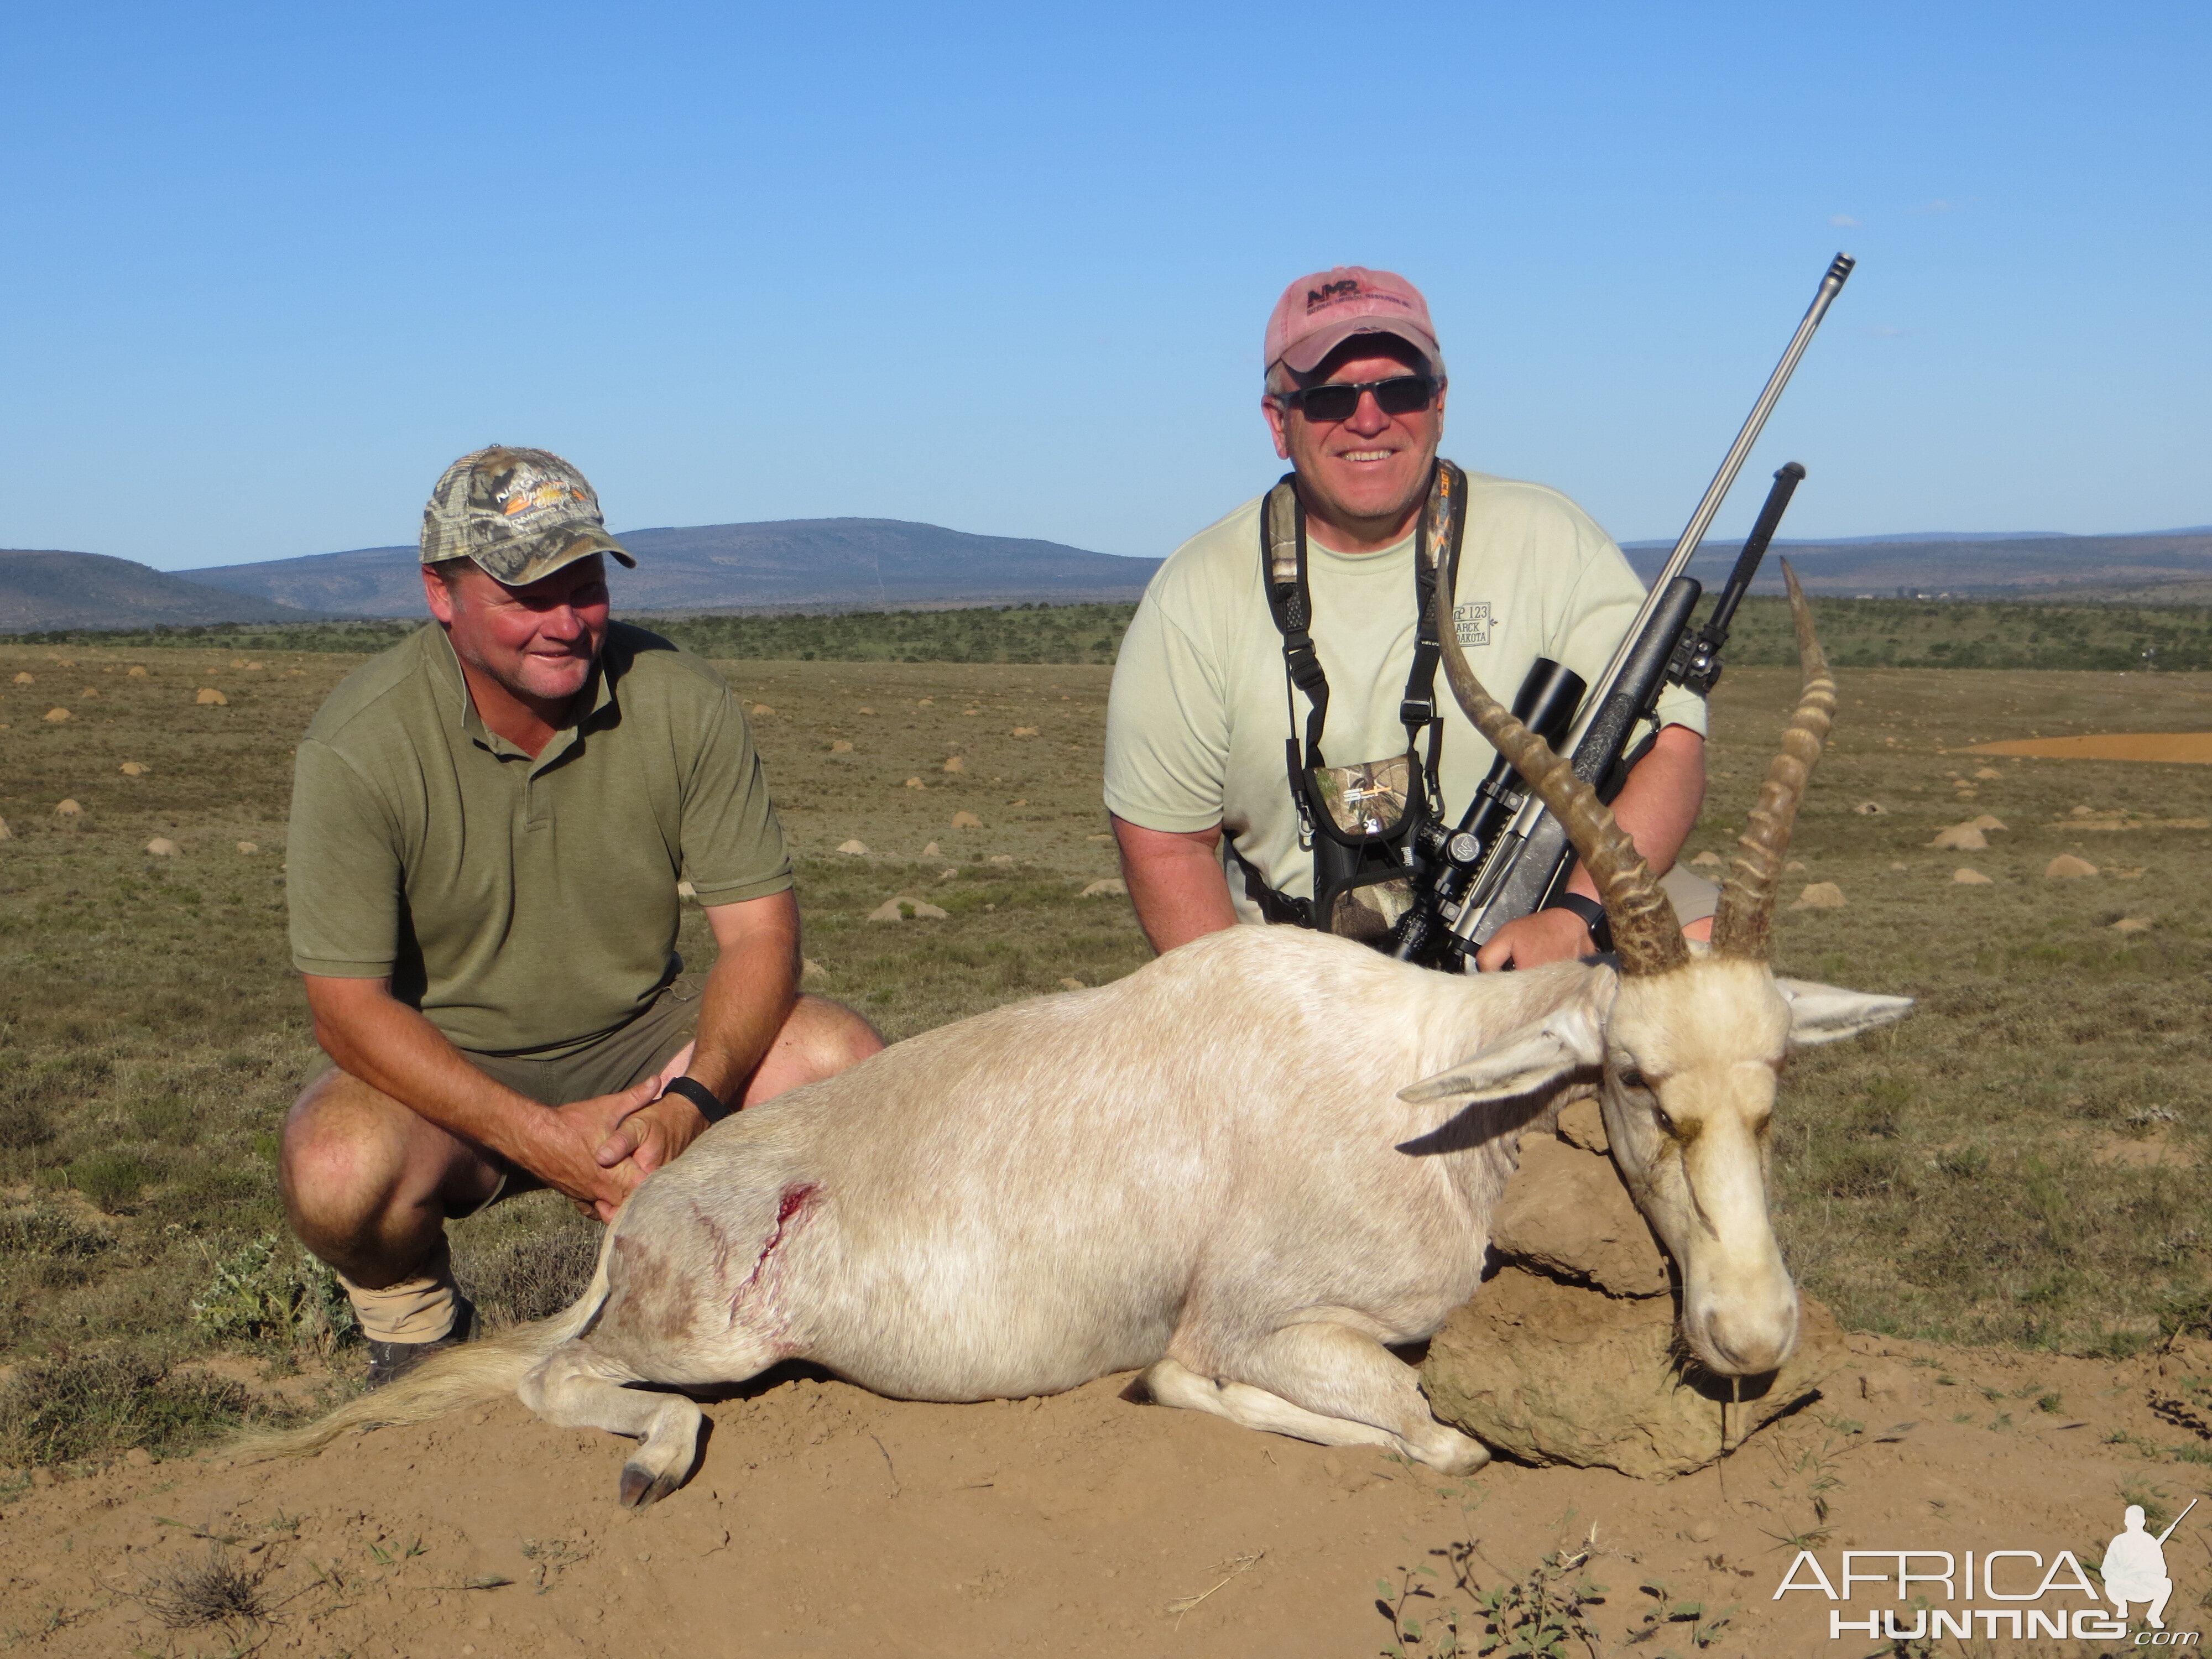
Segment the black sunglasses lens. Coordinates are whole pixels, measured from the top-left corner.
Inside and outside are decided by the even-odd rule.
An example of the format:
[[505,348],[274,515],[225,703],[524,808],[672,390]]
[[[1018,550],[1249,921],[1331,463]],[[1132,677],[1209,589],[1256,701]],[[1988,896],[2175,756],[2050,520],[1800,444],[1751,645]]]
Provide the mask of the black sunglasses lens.
[[1310,420],[1328,422],[1339,422],[1350,418],[1357,410],[1361,388],[1353,385],[1326,384],[1305,389],[1299,396],[1298,404]]
[[1377,404],[1383,413],[1394,416],[1408,414],[1427,409],[1433,397],[1433,383],[1425,376],[1404,376],[1383,381],[1375,388]]
[[1434,395],[1435,384],[1428,376],[1407,375],[1373,383],[1358,384],[1327,383],[1305,389],[1296,396],[1295,404],[1311,421],[1338,423],[1353,416],[1363,392],[1373,390],[1379,409],[1387,415],[1401,416],[1427,409]]

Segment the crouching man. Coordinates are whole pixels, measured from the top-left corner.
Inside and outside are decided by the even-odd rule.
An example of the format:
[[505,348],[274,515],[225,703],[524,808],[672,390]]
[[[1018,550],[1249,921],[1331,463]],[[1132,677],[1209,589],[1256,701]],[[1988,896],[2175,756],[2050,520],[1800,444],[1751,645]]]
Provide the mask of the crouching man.
[[[550,1187],[606,1220],[635,1185],[729,1111],[841,1071],[883,1045],[853,1011],[798,992],[799,923],[786,848],[743,713],[714,671],[654,635],[611,621],[604,558],[635,562],[605,532],[595,495],[578,471],[545,451],[492,447],[461,459],[441,477],[425,512],[420,550],[431,625],[354,672],[322,705],[298,751],[288,854],[290,938],[321,1046],[334,1063],[293,1104],[282,1139],[281,1184],[294,1231],[343,1279],[369,1345],[373,1387],[468,1334],[472,1315],[452,1279],[444,1224],[516,1193]],[[679,878],[696,892],[719,950],[702,989],[678,979]]]

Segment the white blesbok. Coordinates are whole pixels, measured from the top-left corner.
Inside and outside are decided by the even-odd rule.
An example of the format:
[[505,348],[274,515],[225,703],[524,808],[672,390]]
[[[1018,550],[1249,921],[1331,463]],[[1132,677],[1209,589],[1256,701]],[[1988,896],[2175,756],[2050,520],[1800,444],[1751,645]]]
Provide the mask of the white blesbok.
[[1283,928],[1238,927],[1192,942],[1111,986],[1009,1006],[900,1043],[847,1072],[732,1117],[641,1185],[607,1231],[590,1287],[561,1315],[444,1354],[307,1429],[249,1444],[265,1454],[309,1449],[349,1426],[413,1421],[510,1390],[555,1424],[598,1426],[643,1441],[623,1469],[622,1500],[648,1504],[681,1484],[695,1462],[702,1412],[680,1389],[714,1389],[796,1358],[890,1396],[949,1401],[1037,1395],[1140,1367],[1152,1399],[1325,1443],[1388,1445],[1448,1473],[1479,1468],[1488,1453],[1430,1414],[1414,1370],[1389,1348],[1429,1337],[1480,1285],[1491,1215],[1510,1170],[1515,1129],[1567,1098],[1598,1092],[1620,1173],[1683,1274],[1682,1336],[1702,1363],[1724,1376],[1770,1371],[1795,1344],[1797,1298],[1769,1226],[1764,1181],[1771,1113],[1788,1048],[1844,1037],[1900,1016],[1909,1002],[1775,978],[1765,961],[1778,872],[1835,693],[1792,578],[1806,689],[1724,889],[1710,953],[1690,951],[1656,880],[1586,785],[1480,687],[1445,626],[1447,672],[1463,708],[1561,817],[1604,895],[1620,958],[1463,978],[1404,965],[1349,941]]

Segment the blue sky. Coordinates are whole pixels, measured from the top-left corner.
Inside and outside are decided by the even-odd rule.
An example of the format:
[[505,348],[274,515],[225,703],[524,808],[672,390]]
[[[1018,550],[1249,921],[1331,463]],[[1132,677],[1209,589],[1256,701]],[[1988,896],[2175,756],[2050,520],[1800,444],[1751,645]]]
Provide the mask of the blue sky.
[[1720,525],[1747,526],[1765,471],[1792,457],[1811,469],[1787,533],[2148,529],[2212,520],[2212,332],[2203,297],[2212,243],[2205,86],[2212,9],[2201,4],[1152,6],[118,6],[10,7],[0,24],[0,210],[3,218],[0,544],[106,551],[173,568],[412,540],[429,483],[453,455],[492,441],[552,447],[586,469],[617,527],[859,514],[1158,556],[1269,483],[1277,469],[1256,410],[1264,317],[1287,280],[1338,262],[1401,270],[1429,294],[1454,375],[1447,453],[1469,466],[1561,486],[1623,540],[1675,534],[1836,249],[1862,260]]

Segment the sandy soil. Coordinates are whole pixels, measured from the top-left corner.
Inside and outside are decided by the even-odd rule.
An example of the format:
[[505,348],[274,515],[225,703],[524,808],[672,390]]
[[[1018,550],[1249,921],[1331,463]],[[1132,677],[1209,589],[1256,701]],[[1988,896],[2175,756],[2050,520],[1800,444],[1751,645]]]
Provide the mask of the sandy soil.
[[2119,733],[1995,742],[1973,745],[1969,751],[2031,757],[2212,763],[2212,732],[2184,732],[2177,733]]
[[[1751,1656],[1869,1650],[1832,1645],[1820,1595],[1774,1593],[1802,1541],[1834,1578],[1843,1548],[2101,1552],[2130,1495],[2163,1494],[2173,1511],[2206,1484],[2201,1468],[2148,1462],[2146,1449],[2194,1436],[2149,1408],[2178,1376],[2212,1374],[2212,1343],[2115,1364],[1985,1350],[1949,1351],[1861,1336],[1820,1405],[1750,1440],[1722,1467],[1659,1485],[1598,1471],[1494,1466],[1464,1487],[1372,1453],[1334,1451],[1122,1399],[1119,1377],[1053,1399],[959,1407],[890,1402],[835,1381],[785,1374],[712,1407],[714,1432],[690,1486],[647,1511],[623,1511],[614,1497],[625,1441],[543,1425],[510,1401],[432,1425],[355,1437],[309,1460],[240,1468],[213,1459],[116,1468],[22,1492],[1,1518],[0,1623],[14,1647],[45,1653],[411,1655],[1374,1655],[1391,1638],[1375,1591],[1459,1540],[1478,1541],[1480,1580],[1502,1583],[1562,1543],[1595,1541],[1589,1574],[1610,1590],[1596,1617],[1611,1649],[1656,1603],[1638,1585],[1663,1579],[1676,1599],[1737,1609],[1707,1653]],[[167,1628],[143,1593],[215,1551],[257,1571],[272,1616],[258,1626]],[[2212,1528],[2191,1518],[2168,1547],[2172,1629],[2203,1628],[2212,1586]],[[1684,1622],[1631,1653],[1694,1652]]]

